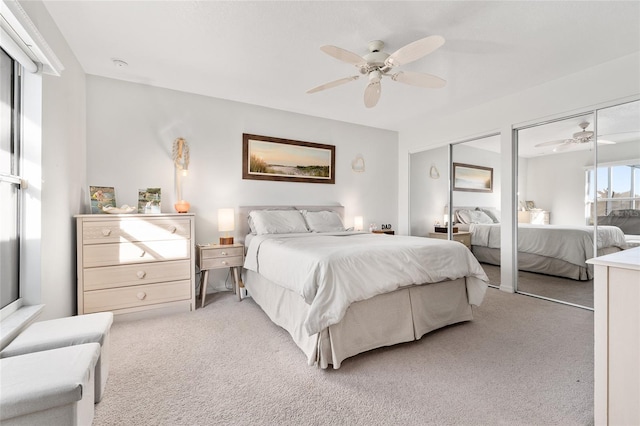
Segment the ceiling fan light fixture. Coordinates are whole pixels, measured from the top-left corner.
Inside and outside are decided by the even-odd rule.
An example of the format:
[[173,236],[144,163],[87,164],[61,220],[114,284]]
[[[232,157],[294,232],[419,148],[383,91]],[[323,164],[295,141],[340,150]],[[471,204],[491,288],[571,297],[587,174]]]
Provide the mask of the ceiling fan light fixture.
[[[321,51],[337,59],[357,67],[361,75],[367,75],[369,82],[365,90],[364,99],[366,108],[371,108],[376,105],[380,97],[381,89],[380,83],[383,76],[389,76],[392,80],[417,87],[430,88],[441,88],[446,85],[446,81],[436,76],[419,72],[400,71],[392,75],[390,71],[394,68],[414,61],[434,51],[444,44],[444,38],[440,36],[429,36],[404,46],[397,50],[391,55],[383,51],[384,42],[377,40],[370,41],[368,45],[369,52],[363,57],[341,48],[331,45],[321,46]],[[318,86],[307,91],[310,94],[325,90],[345,83],[354,80],[357,76],[337,80]]]

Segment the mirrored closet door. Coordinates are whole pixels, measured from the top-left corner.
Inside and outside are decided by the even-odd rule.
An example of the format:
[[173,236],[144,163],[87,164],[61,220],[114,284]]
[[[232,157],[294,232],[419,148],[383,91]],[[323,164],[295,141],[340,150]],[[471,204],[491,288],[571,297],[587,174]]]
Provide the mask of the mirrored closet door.
[[469,241],[473,253],[480,262],[488,277],[492,286],[500,287],[500,270],[501,182],[500,135],[496,134],[457,143],[451,146],[451,217],[446,220],[452,224],[452,239],[465,242]]
[[586,308],[593,309],[593,269],[583,262],[592,257],[621,250],[633,244],[635,228],[621,229],[634,221],[628,219],[640,214],[639,184],[640,174],[638,170],[640,151],[639,128],[640,112],[637,101],[588,113],[581,114],[516,130],[518,159],[517,170],[518,223],[517,232],[517,291]]

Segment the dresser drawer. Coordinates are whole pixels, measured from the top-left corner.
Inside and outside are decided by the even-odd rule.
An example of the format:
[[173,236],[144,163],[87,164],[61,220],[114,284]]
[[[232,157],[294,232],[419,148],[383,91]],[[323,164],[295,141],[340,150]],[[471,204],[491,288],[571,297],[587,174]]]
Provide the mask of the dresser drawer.
[[191,255],[191,241],[183,239],[174,241],[150,241],[134,243],[118,243],[86,245],[82,246],[83,254],[83,267],[86,268],[102,266],[109,266],[125,264],[164,261],[169,260],[188,259]]
[[229,257],[205,258],[201,260],[200,265],[201,269],[212,269],[234,267],[239,266],[243,266],[243,256],[231,256]]
[[177,261],[159,262],[116,266],[89,268],[83,270],[84,291],[87,291],[128,286],[134,286],[162,282],[190,279],[190,260]]
[[90,313],[136,307],[161,303],[180,300],[186,300],[191,298],[191,280],[184,280],[175,282],[151,284],[145,285],[112,289],[89,291],[84,293],[84,313]]
[[201,251],[200,251],[202,259],[203,260],[215,258],[219,258],[239,256],[242,257],[243,255],[243,247],[229,247],[227,248],[223,247],[209,248],[206,246],[200,246]]
[[117,220],[85,221],[82,228],[82,238],[83,244],[95,244],[125,242],[163,240],[180,240],[190,238],[190,219],[160,219],[125,218]]

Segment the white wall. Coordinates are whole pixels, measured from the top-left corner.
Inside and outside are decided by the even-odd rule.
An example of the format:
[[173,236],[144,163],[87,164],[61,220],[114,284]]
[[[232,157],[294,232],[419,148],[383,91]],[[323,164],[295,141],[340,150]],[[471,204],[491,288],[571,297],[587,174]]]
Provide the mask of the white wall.
[[23,1],[21,5],[65,68],[60,76],[42,75],[41,134],[41,181],[31,181],[28,192],[29,204],[34,205],[39,201],[41,212],[41,222],[39,227],[31,221],[27,235],[40,235],[40,241],[26,241],[30,245],[39,248],[39,252],[26,259],[28,273],[39,271],[37,279],[28,278],[28,304],[44,303],[45,307],[41,319],[55,318],[76,314],[76,277],[75,262],[76,256],[74,215],[80,212],[85,182],[85,74],[44,6],[41,2]]
[[[175,138],[184,137],[190,145],[189,175],[183,180],[183,198],[191,203],[191,212],[196,214],[196,243],[217,242],[217,208],[246,205],[276,204],[340,204],[345,206],[345,223],[352,227],[354,215],[363,215],[365,225],[372,222],[397,224],[398,182],[397,133],[261,107],[94,76],[87,76],[87,185],[115,186],[117,204],[137,205],[137,192],[139,188],[162,187],[162,211],[171,213],[175,201],[174,168],[171,156],[171,147]],[[247,180],[242,180],[242,133],[336,145],[336,181],[335,185]],[[351,171],[351,161],[361,153],[367,166],[364,174]],[[218,274],[210,274],[209,286],[222,289],[226,273],[217,270]]]
[[513,250],[513,237],[510,226],[514,221],[513,213],[515,206],[512,202],[515,185],[511,177],[514,167],[511,129],[518,126],[581,111],[619,99],[627,99],[640,95],[640,53],[636,53],[505,97],[446,116],[434,115],[428,118],[408,122],[399,133],[399,200],[398,213],[400,233],[406,233],[409,228],[409,154],[449,143],[481,136],[499,131],[501,135],[502,187],[501,201],[502,219],[507,225],[502,233],[502,285],[505,290],[514,282],[511,254]]
[[[549,211],[551,223],[558,225],[586,225],[585,208],[585,169],[593,167],[593,151],[585,150],[532,158],[526,160],[527,166],[526,172],[520,170],[526,177],[525,191],[527,200],[534,200],[537,207]],[[611,145],[601,145],[598,149],[598,164],[640,158],[640,145],[638,141]]]

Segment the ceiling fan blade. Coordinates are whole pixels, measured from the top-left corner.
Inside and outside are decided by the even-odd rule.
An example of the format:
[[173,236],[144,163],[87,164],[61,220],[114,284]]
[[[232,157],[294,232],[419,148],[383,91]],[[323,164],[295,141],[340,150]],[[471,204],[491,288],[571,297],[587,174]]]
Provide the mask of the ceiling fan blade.
[[325,45],[319,48],[325,53],[337,59],[351,64],[360,67],[366,65],[366,60],[360,56],[354,53],[338,47],[331,45]]
[[551,151],[556,152],[562,152],[568,150],[573,144],[566,142],[564,143],[559,145],[552,149],[554,150]]
[[390,55],[385,61],[385,65],[391,67],[403,65],[414,61],[433,52],[444,44],[445,40],[442,36],[434,35],[413,42],[399,49]]
[[439,77],[430,74],[405,71],[401,71],[391,76],[392,80],[411,85],[426,88],[441,88],[445,87],[447,82],[443,79]]
[[329,82],[321,85],[311,89],[306,92],[306,93],[310,94],[314,93],[335,87],[349,82],[357,79],[361,76],[358,75],[354,76],[342,78],[331,82]]
[[559,145],[565,143],[569,144],[568,143],[573,140],[561,139],[563,140],[557,140],[549,141],[541,143],[534,145],[534,147],[544,147],[548,146]]
[[374,107],[377,103],[380,97],[381,93],[381,86],[380,81],[375,81],[368,84],[365,90],[364,97],[364,101],[366,108],[370,108]]

